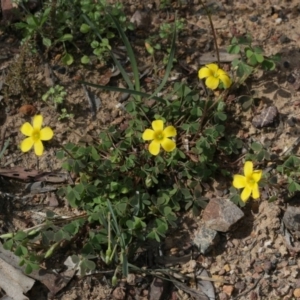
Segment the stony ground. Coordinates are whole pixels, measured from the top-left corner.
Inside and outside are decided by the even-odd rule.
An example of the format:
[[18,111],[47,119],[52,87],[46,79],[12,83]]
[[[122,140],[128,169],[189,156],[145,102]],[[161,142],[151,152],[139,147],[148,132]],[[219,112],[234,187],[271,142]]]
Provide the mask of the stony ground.
[[[122,124],[124,117],[119,105],[120,94],[92,90],[102,101],[95,118],[91,113],[84,89],[76,80],[83,77],[88,81],[99,83],[108,78],[107,83],[117,86],[119,78],[107,75],[108,67],[104,65],[96,65],[89,70],[73,67],[67,68],[61,65],[55,52],[47,62],[39,60],[33,61],[20,51],[20,38],[0,30],[0,103],[1,149],[7,137],[11,139],[10,145],[1,160],[1,170],[18,167],[24,168],[16,174],[26,176],[23,169],[38,169],[44,171],[60,170],[60,162],[54,158],[58,143],[52,142],[38,163],[33,153],[21,154],[17,147],[22,138],[19,129],[24,120],[30,120],[31,108],[45,115],[45,124],[50,124],[55,131],[57,141],[88,142],[111,122]],[[260,202],[249,202],[243,210],[245,215],[236,228],[226,233],[220,233],[218,242],[209,253],[200,255],[186,263],[179,258],[191,252],[187,248],[204,222],[201,215],[195,219],[189,214],[183,215],[180,230],[170,233],[164,244],[165,255],[169,258],[173,256],[179,259],[175,262],[184,270],[205,269],[215,288],[208,287],[199,279],[198,284],[209,298],[199,292],[195,295],[183,287],[171,288],[168,295],[160,299],[287,299],[300,299],[299,248],[297,237],[284,230],[283,215],[286,210],[296,209],[300,200],[296,197],[292,200],[281,199],[272,204],[266,201],[272,192],[266,190]],[[282,60],[276,70],[268,74],[258,73],[252,78],[246,90],[255,92],[260,101],[255,111],[243,111],[237,101],[232,102],[232,109],[235,113],[235,125],[239,126],[239,136],[251,141],[258,141],[277,153],[281,153],[294,146],[293,150],[298,154],[299,119],[300,107],[299,97],[300,77],[300,6],[297,0],[285,1],[248,1],[206,1],[211,10],[220,49],[225,49],[232,37],[250,33],[255,44],[263,46],[267,55],[282,53]],[[179,36],[177,47],[178,63],[172,72],[172,80],[185,80],[192,86],[200,87],[197,77],[197,71],[202,64],[208,63],[215,54],[213,50],[213,39],[208,20],[198,0],[188,1],[179,8],[177,0],[169,10],[158,10],[159,0],[153,3],[149,1],[123,0],[129,19],[138,10],[142,10],[142,20],[139,26],[142,35],[131,40],[140,66],[150,66],[152,62],[145,58],[143,46],[144,36],[149,34],[147,24],[151,21],[150,31],[154,33],[162,22],[173,19],[175,11],[186,23],[186,28]],[[124,293],[122,288],[113,291],[106,282],[105,276],[88,276],[84,278],[73,277],[67,286],[52,298],[57,300],[78,299],[147,299],[147,292],[150,299],[156,300],[153,285],[149,289],[152,278],[142,281],[144,285],[138,286],[138,278],[133,279],[133,286]],[[39,212],[49,208],[61,215],[70,215],[74,213],[65,205],[53,204],[54,193],[41,193],[31,197],[26,203],[2,197],[0,205],[1,232],[29,226],[27,221],[39,217]],[[40,100],[40,96],[51,84],[53,78],[68,89],[67,101],[69,109],[75,116],[73,120],[57,122],[58,112]],[[257,129],[252,124],[253,117],[266,107],[276,105],[281,119],[276,126],[268,129]],[[24,187],[3,176],[0,182],[1,192],[25,196]],[[38,280],[27,296],[31,299],[47,299],[48,290]],[[211,198],[226,197],[226,191],[220,189],[218,183],[208,186],[207,196]],[[19,55],[25,55],[25,67],[21,69],[17,62]],[[20,80],[32,88],[23,94]],[[9,84],[9,98],[4,92],[4,87]],[[136,295],[129,294],[131,289]],[[236,99],[242,94],[235,94]]]

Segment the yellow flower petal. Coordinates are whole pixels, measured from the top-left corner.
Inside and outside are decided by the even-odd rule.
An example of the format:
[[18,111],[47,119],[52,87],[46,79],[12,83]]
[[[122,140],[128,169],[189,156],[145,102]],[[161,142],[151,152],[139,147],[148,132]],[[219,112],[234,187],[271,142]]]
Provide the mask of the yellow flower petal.
[[210,76],[206,79],[205,83],[207,87],[213,90],[217,88],[219,84],[219,79],[215,77],[211,76]]
[[228,77],[228,75],[224,70],[220,69],[219,68],[216,72],[216,73],[218,76],[223,75],[227,75]]
[[241,194],[241,200],[244,202],[246,202],[249,198],[251,194],[251,190],[250,188],[246,186],[243,190],[243,192]]
[[153,140],[155,135],[155,132],[151,129],[146,129],[143,134],[142,137],[142,139],[146,141],[149,140]]
[[163,121],[161,120],[156,120],[152,122],[152,127],[155,132],[158,131],[158,132],[162,132],[163,130],[164,124],[163,126]]
[[246,177],[245,177],[241,175],[234,175],[233,186],[238,189],[243,188],[246,186]]
[[259,187],[257,183],[253,186],[252,193],[253,200],[254,199],[258,199],[260,196]]
[[165,137],[172,137],[176,136],[177,133],[175,127],[171,126],[167,126],[163,131],[164,138]]
[[232,83],[231,80],[227,74],[222,74],[224,75],[220,75],[219,78],[223,84],[225,88],[229,88],[230,87]]
[[27,122],[25,123],[21,126],[21,129],[20,129],[23,134],[27,136],[31,136],[33,131],[33,128],[31,124]]
[[34,145],[34,149],[35,153],[37,156],[41,156],[43,154],[44,148],[43,143],[39,140],[35,142]]
[[46,141],[52,139],[52,138],[54,134],[51,128],[49,127],[45,127],[41,129],[40,132],[40,139]]
[[206,67],[213,71],[215,74],[219,69],[219,68],[217,64],[207,64]]
[[245,161],[244,170],[244,175],[247,177],[251,177],[253,172],[253,163],[251,161],[247,161],[246,163]]
[[206,67],[202,67],[198,72],[198,77],[201,79],[211,76],[213,76],[213,74],[212,70],[211,70],[205,66]]
[[253,179],[256,183],[259,182],[262,176],[262,172],[261,170],[257,170],[253,172],[252,177]]
[[36,129],[40,130],[42,126],[43,120],[43,116],[41,115],[37,115],[33,117],[33,128]]
[[151,154],[156,156],[156,154],[157,156],[160,150],[160,144],[157,140],[153,140],[150,144],[148,149]]
[[174,150],[176,147],[176,145],[174,141],[168,138],[164,138],[161,142],[161,145],[166,152],[170,152]]
[[24,152],[28,152],[32,147],[34,143],[33,139],[31,137],[27,137],[29,138],[26,138],[21,142],[20,147],[21,151]]

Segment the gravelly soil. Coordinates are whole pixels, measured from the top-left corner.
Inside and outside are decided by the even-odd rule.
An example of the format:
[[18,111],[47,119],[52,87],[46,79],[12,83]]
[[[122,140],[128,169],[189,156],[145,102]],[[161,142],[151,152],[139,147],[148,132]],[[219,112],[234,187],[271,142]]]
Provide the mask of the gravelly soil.
[[[256,97],[261,99],[256,111],[243,111],[237,102],[233,102],[236,119],[239,129],[239,136],[249,141],[257,141],[268,146],[270,150],[280,153],[295,143],[299,134],[299,126],[300,40],[300,7],[297,1],[255,1],[208,1],[218,40],[219,47],[225,49],[233,35],[239,36],[248,33],[252,35],[254,44],[263,46],[267,55],[282,53],[283,58],[276,71],[265,74],[258,72],[252,78],[248,88],[256,92]],[[216,299],[297,299],[292,294],[300,288],[299,269],[299,249],[290,247],[281,229],[283,210],[291,204],[281,199],[273,204],[263,201],[256,203],[249,202],[244,209],[245,217],[238,228],[232,232],[222,235],[220,242],[210,254],[198,257],[198,261],[212,278],[223,280],[227,283],[214,282]],[[28,77],[28,82],[32,87],[36,86],[33,97],[20,97],[18,91],[8,99],[1,101],[0,121],[2,136],[10,137],[12,141],[1,162],[1,167],[11,167],[18,166],[49,171],[60,169],[60,162],[55,159],[56,143],[50,143],[38,164],[32,153],[21,155],[17,147],[22,138],[19,132],[20,125],[30,117],[19,115],[18,110],[23,104],[32,104],[45,118],[45,124],[51,124],[58,141],[88,142],[112,121],[122,123],[124,117],[118,105],[119,94],[110,94],[92,90],[101,98],[101,106],[95,118],[91,114],[83,89],[76,81],[78,75],[83,75],[87,81],[97,82],[107,70],[107,66],[98,65],[89,70],[66,68],[64,73],[55,72],[59,83],[65,85],[68,93],[67,100],[69,109],[76,115],[73,121],[57,122],[58,113],[54,108],[48,106],[37,98],[47,89],[47,77],[44,62],[38,60],[34,68],[29,58],[27,68],[22,75]],[[155,32],[161,23],[173,16],[175,12],[186,21],[186,28],[178,37],[178,63],[171,74],[186,80],[192,86],[201,88],[196,75],[203,55],[213,51],[213,39],[208,20],[198,0],[191,1],[179,8],[175,0],[172,9],[164,10],[156,10],[159,0],[153,4],[149,2],[123,1],[129,18],[138,9],[144,10],[148,21],[152,20],[150,32]],[[70,283],[55,299],[63,300],[72,299],[110,299],[111,288],[106,283],[104,278],[88,277],[82,279],[74,278]],[[280,123],[275,129],[259,130],[253,127],[251,123],[253,116],[262,109],[271,104],[277,107],[281,117]],[[7,36],[0,42],[1,54],[7,54],[6,59],[0,59],[0,83],[7,75],[7,68],[13,65],[19,52],[18,38]],[[21,209],[12,208],[11,226],[15,228],[25,228],[26,220],[32,217],[32,211],[48,208],[41,205],[45,199],[45,195],[38,195],[26,206]],[[191,225],[182,217],[182,229],[169,236],[165,242],[167,248],[179,253],[183,245],[178,242],[178,236],[187,236],[187,243],[192,240],[194,232],[201,224],[201,215]],[[140,66],[152,63],[146,58],[142,45],[144,40],[142,32],[142,38],[137,37],[132,40]],[[29,295],[30,299],[47,299],[47,290],[38,282]],[[4,178],[0,185],[3,192],[21,193],[14,184]],[[57,213],[63,215],[77,214],[64,206],[52,208]],[[224,196],[222,192],[214,190],[212,186],[208,193],[209,197]],[[181,298],[172,293],[169,299],[195,299],[183,293]],[[286,79],[292,73],[296,81],[292,85]],[[48,62],[51,66],[60,64],[54,58]],[[111,84],[119,84],[118,78],[112,78]],[[283,66],[284,60],[290,63],[288,69]],[[128,299],[148,299],[136,296]],[[193,219],[188,214],[185,219]],[[141,25],[141,32],[146,30]],[[145,89],[152,87],[146,85]]]

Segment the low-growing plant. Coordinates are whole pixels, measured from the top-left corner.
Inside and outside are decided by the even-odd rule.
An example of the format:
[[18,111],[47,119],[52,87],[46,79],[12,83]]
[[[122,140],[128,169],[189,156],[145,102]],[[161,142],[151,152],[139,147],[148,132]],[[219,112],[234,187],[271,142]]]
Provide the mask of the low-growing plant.
[[[298,157],[279,158],[282,164],[278,166],[275,175],[264,171],[264,163],[271,161],[271,153],[263,146],[258,143],[251,143],[243,165],[243,174],[232,175],[228,168],[228,160],[239,156],[244,143],[237,138],[228,122],[229,116],[226,108],[228,91],[235,84],[247,79],[257,66],[271,59],[262,56],[262,52],[248,43],[242,59],[232,63],[236,77],[223,70],[220,65],[213,62],[200,68],[198,75],[210,91],[202,94],[194,87],[182,82],[175,82],[164,97],[160,97],[160,91],[165,89],[175,55],[176,25],[172,34],[170,52],[164,76],[156,88],[150,94],[142,91],[135,55],[122,27],[113,13],[108,12],[107,17],[119,33],[126,47],[133,74],[132,80],[112,52],[110,54],[129,88],[106,86],[83,82],[83,84],[109,91],[123,92],[132,95],[124,105],[125,124],[109,126],[101,132],[98,138],[88,145],[69,143],[61,145],[62,149],[57,152],[57,158],[62,160],[62,168],[73,174],[75,182],[62,187],[58,194],[68,200],[69,205],[79,211],[80,215],[61,220],[52,212],[48,211],[44,223],[22,231],[4,234],[0,238],[5,239],[4,247],[19,256],[28,273],[38,268],[39,264],[55,255],[57,250],[67,247],[71,258],[83,274],[95,270],[98,265],[113,267],[112,285],[116,285],[117,275],[127,276],[137,248],[149,238],[161,242],[167,234],[169,228],[177,226],[179,212],[190,210],[197,216],[208,200],[205,196],[203,183],[220,176],[227,176],[235,188],[231,188],[231,200],[242,207],[251,198],[258,199],[263,184],[280,188],[274,178],[280,173],[287,178],[282,183],[291,193],[300,190],[298,182],[300,161]],[[42,134],[40,115],[34,119],[33,125],[38,121],[38,131],[34,131],[28,122],[23,125],[21,131],[30,137],[31,147],[27,141],[20,150],[27,152],[36,143],[41,144],[42,137],[46,133],[46,141],[53,137],[53,132],[48,129]],[[89,28],[91,36],[95,36],[102,40],[102,33],[94,19],[84,13],[81,18]],[[230,52],[237,52],[239,43],[234,40],[230,48]],[[150,45],[145,47],[151,55],[155,55]],[[237,189],[242,189],[241,195]]]
[[[33,14],[28,13],[24,20],[16,24],[16,28],[24,31],[24,40],[30,40],[38,45],[37,49],[40,49],[39,40],[46,49],[47,53],[56,46],[62,45],[63,51],[61,59],[64,64],[71,65],[74,61],[74,47],[81,55],[81,62],[85,64],[90,63],[90,57],[92,53],[101,61],[105,60],[109,55],[110,46],[108,41],[115,37],[115,31],[114,24],[108,16],[107,11],[117,18],[124,30],[133,29],[133,25],[127,21],[123,10],[123,5],[118,2],[112,5],[108,4],[106,0],[97,1],[89,0],[80,0],[70,1],[59,0],[55,1],[45,1],[41,9]],[[100,40],[95,34],[93,30],[83,21],[82,14],[86,14],[93,22],[101,36]]]
[[247,78],[254,72],[256,68],[261,68],[268,71],[274,70],[276,66],[276,62],[278,62],[281,56],[276,55],[269,57],[264,56],[263,49],[259,46],[252,46],[252,38],[249,34],[241,37],[232,37],[231,44],[227,47],[227,51],[231,54],[239,54],[241,58],[237,58],[232,61],[232,66],[236,73],[237,78],[236,83],[238,86],[244,83]]
[[60,85],[56,85],[54,86],[49,88],[49,90],[42,96],[42,100],[45,101],[49,100],[53,102],[55,108],[57,108],[60,103],[61,105],[64,101],[66,96],[67,96],[67,92],[66,92],[64,87]]

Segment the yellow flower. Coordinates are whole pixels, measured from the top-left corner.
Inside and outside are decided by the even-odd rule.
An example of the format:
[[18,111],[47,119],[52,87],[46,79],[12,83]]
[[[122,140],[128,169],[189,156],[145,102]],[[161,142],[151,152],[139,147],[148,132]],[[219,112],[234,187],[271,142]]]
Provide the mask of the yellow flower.
[[225,89],[230,87],[232,83],[230,78],[226,72],[218,67],[218,65],[214,64],[208,64],[200,69],[198,73],[199,78],[201,79],[206,78],[205,83],[207,87],[213,90],[214,90],[218,87],[220,82],[222,82]]
[[262,171],[260,170],[253,171],[253,163],[249,161],[246,161],[244,167],[244,175],[246,176],[238,175],[234,175],[233,186],[238,189],[243,188],[244,188],[242,192],[241,197],[242,201],[246,202],[249,199],[250,195],[255,199],[258,199],[260,196],[258,183],[260,180],[262,176]]
[[37,115],[33,117],[33,123],[32,121],[33,126],[29,123],[27,122],[22,125],[20,129],[23,134],[28,137],[23,140],[20,145],[21,151],[23,152],[27,152],[34,146],[35,155],[40,156],[43,154],[44,148],[42,141],[46,141],[52,139],[53,135],[54,135],[52,129],[49,127],[40,128],[42,127],[43,120],[43,116],[41,115]]
[[169,137],[173,137],[177,135],[176,129],[172,126],[167,126],[164,130],[164,125],[162,120],[156,120],[152,122],[152,128],[154,129],[146,129],[143,134],[142,136],[143,140],[148,141],[152,140],[149,146],[149,152],[153,155],[158,155],[158,154],[160,150],[160,145],[165,151],[169,152],[173,151],[176,147],[176,145],[174,141],[170,139],[169,138]]

